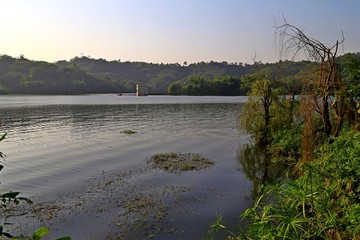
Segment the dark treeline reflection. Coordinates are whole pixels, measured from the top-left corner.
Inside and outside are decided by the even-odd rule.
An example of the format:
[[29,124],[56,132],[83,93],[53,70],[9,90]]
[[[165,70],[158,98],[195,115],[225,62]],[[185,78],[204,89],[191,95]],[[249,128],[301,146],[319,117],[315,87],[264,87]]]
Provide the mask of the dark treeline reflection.
[[267,152],[266,148],[259,145],[251,144],[245,144],[240,146],[237,150],[238,169],[246,174],[249,180],[253,183],[252,196],[254,199],[258,196],[260,192],[261,186],[265,185],[269,183],[273,183],[277,180],[283,177],[286,169],[286,166],[271,162],[269,157],[269,153]]

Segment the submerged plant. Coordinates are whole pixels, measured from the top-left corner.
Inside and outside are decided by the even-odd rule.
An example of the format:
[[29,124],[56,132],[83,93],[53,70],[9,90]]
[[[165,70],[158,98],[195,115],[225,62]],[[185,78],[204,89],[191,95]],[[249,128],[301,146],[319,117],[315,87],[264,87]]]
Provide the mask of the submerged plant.
[[155,237],[162,232],[167,233],[170,231],[176,231],[172,229],[169,230],[165,227],[168,220],[169,209],[168,205],[155,194],[143,193],[137,193],[121,203],[121,204],[124,209],[123,213],[119,216],[121,220],[117,220],[116,223],[119,227],[123,236],[120,238],[125,239],[128,237],[132,239],[151,239]]
[[214,165],[214,162],[197,153],[179,153],[172,152],[168,153],[164,153],[156,154],[152,155],[149,162],[153,165],[153,167],[161,169],[168,172],[177,173],[194,170],[198,170],[209,167],[209,166]]
[[130,135],[132,134],[136,134],[138,132],[128,129],[124,129],[126,130],[122,131],[122,133]]
[[[16,237],[6,229],[13,224],[8,220],[12,217],[16,216],[15,212],[16,210],[15,208],[21,203],[32,204],[33,202],[29,199],[25,197],[20,197],[21,193],[17,192],[9,191],[11,192],[0,193],[0,239],[1,240],[5,237],[10,239],[25,240],[42,240],[43,236],[49,233],[48,228],[44,227],[38,228],[34,233],[27,237],[22,236],[20,237]],[[62,237],[55,240],[71,240],[71,237]],[[0,142],[4,140],[7,134],[5,132],[0,138]],[[5,159],[5,155],[0,151],[0,158]],[[0,163],[0,171],[5,167]]]

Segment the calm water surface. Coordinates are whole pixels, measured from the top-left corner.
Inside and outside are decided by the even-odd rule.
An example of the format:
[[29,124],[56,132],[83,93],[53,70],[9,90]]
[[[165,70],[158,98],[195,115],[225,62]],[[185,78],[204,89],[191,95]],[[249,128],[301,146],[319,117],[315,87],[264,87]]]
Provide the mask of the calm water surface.
[[[241,105],[246,101],[246,97],[197,97],[175,96],[153,96],[142,97],[106,95],[64,96],[0,96],[1,133],[8,133],[6,140],[1,143],[1,151],[7,155],[4,169],[1,175],[1,189],[19,191],[28,196],[43,194],[53,195],[60,192],[65,193],[85,184],[87,180],[97,178],[107,174],[130,171],[146,167],[146,161],[152,154],[166,152],[190,152],[199,153],[211,159],[216,163],[213,167],[199,172],[158,175],[154,182],[170,184],[179,184],[195,187],[200,191],[211,188],[218,197],[211,198],[201,207],[197,206],[192,220],[201,220],[196,228],[186,227],[185,236],[199,236],[207,230],[209,222],[214,219],[215,213],[230,214],[233,219],[248,205],[252,184],[239,168],[237,149],[249,139],[245,136],[240,135],[237,126]],[[122,132],[128,128],[137,132],[132,135],[127,135]],[[74,236],[81,236],[79,232],[69,228],[68,232]]]

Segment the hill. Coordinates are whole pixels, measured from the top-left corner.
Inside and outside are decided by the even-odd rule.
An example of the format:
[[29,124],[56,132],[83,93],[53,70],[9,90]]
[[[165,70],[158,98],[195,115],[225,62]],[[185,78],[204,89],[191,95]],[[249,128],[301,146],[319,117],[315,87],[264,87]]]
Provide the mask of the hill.
[[174,64],[159,64],[139,62],[108,61],[104,59],[94,59],[86,57],[76,57],[68,61],[59,61],[55,63],[51,63],[40,61],[32,61],[21,56],[17,58],[6,55],[0,55],[0,93],[17,94],[74,94],[97,93],[135,92],[136,82],[146,86],[149,94],[160,93],[202,95],[236,95],[247,94],[246,84],[252,81],[252,74],[256,73],[268,76],[272,79],[286,81],[291,85],[299,85],[300,80],[309,76],[315,67],[314,63],[307,61],[296,62],[290,61],[282,61],[275,63],[268,63],[242,64],[222,62],[203,62],[186,65]]

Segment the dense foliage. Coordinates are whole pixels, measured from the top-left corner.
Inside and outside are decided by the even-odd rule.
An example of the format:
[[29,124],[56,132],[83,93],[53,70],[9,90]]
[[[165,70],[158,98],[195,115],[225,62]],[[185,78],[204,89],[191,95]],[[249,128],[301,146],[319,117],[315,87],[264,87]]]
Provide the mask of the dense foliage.
[[[337,58],[338,41],[332,48],[326,48],[318,41],[305,37],[301,31],[290,25],[284,24],[291,30],[289,42],[298,44],[317,58],[317,67],[307,66],[316,73],[306,72],[300,95],[295,96],[300,87],[269,74],[263,75],[264,68],[253,76],[249,99],[240,118],[240,127],[253,137],[255,144],[253,148],[262,150],[260,161],[254,161],[254,169],[259,169],[261,173],[254,183],[254,188],[258,188],[260,181],[263,185],[258,189],[254,189],[256,200],[253,207],[246,210],[242,215],[248,225],[246,231],[232,231],[224,223],[220,215],[211,226],[211,231],[225,230],[228,234],[227,239],[360,239],[360,132],[360,103],[360,58],[359,54],[346,54]],[[288,171],[280,177],[271,177],[270,166],[276,162],[288,167]],[[251,168],[240,160],[246,174]],[[246,146],[245,153],[252,147]],[[257,174],[251,173],[251,178]],[[274,182],[266,181],[271,178]]]
[[289,179],[273,185],[267,186],[252,208],[247,209],[241,216],[251,223],[246,232],[233,232],[225,226],[220,215],[212,225],[212,231],[223,229],[229,232],[228,239],[335,239],[359,239],[360,233],[360,133],[349,131],[334,139],[334,144],[322,146],[319,150],[318,158],[312,162],[303,166],[304,174],[294,181]]
[[266,76],[286,86],[287,91],[286,93],[291,95],[300,93],[302,88],[302,83],[309,74],[304,74],[311,71],[314,63],[307,61],[296,62],[288,61],[279,61],[278,63],[264,64],[260,63],[256,63],[253,65],[244,65],[243,68],[244,69],[243,74],[226,73],[218,70],[214,74],[210,71],[201,74],[194,72],[185,78],[174,82],[169,85],[168,90],[169,94],[196,95],[247,95],[251,87],[251,85],[255,80],[254,74],[259,75]]
[[228,95],[233,96],[242,95],[246,95],[246,91],[241,88],[241,77],[235,77],[227,75],[220,77],[216,77],[213,79],[209,79],[202,76],[190,76],[185,79],[173,83],[169,85],[168,92],[174,95],[180,94],[185,95]]

